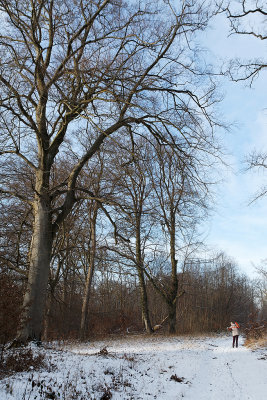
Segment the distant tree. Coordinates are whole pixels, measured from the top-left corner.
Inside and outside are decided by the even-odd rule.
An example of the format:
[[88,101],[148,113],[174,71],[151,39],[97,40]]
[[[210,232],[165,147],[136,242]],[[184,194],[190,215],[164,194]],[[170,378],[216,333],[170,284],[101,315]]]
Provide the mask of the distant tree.
[[181,284],[185,291],[185,295],[181,299],[178,311],[181,331],[217,331],[224,330],[232,319],[238,320],[244,328],[250,314],[255,312],[256,308],[256,300],[254,292],[254,284],[246,276],[239,273],[237,265],[230,257],[223,253],[220,253],[209,259],[188,259],[186,263],[184,274]]
[[121,150],[120,157],[113,153],[113,160],[110,166],[110,176],[113,181],[116,181],[116,190],[114,196],[116,198],[115,217],[121,235],[116,244],[112,248],[113,252],[128,261],[130,266],[136,270],[139,283],[142,318],[147,333],[152,333],[152,328],[149,313],[148,296],[147,294],[146,279],[144,271],[146,254],[149,250],[149,242],[153,241],[152,234],[152,221],[149,217],[151,213],[151,204],[148,199],[151,193],[151,184],[147,172],[146,164],[151,155],[151,143],[144,138],[139,138],[135,142],[125,140],[120,143]]
[[[97,219],[99,216],[99,212],[101,207],[103,208],[102,202],[97,199],[106,198],[106,202],[110,193],[107,193],[105,182],[107,177],[103,177],[104,171],[104,159],[100,152],[98,152],[96,161],[92,167],[88,166],[83,172],[84,189],[83,200],[86,200],[83,218],[85,227],[81,236],[80,254],[84,254],[81,258],[84,262],[83,266],[85,278],[81,315],[80,337],[84,339],[86,335],[88,326],[88,312],[93,278],[95,269],[95,264],[97,249],[97,235],[96,231],[97,227]],[[87,192],[86,187],[90,187]]]
[[31,207],[25,205],[24,203],[14,199],[9,199],[5,198],[0,205],[0,272],[10,273],[14,272],[21,278],[27,279],[28,267],[28,258],[29,244],[31,233],[32,218]]
[[[19,282],[15,273],[6,273],[0,272],[0,348],[4,349],[4,346],[15,337],[16,327],[19,322],[20,308],[19,306],[23,296],[24,286],[25,281],[23,282]],[[0,349],[0,360],[2,364],[2,353]]]
[[260,318],[266,322],[267,324],[267,259],[263,260],[262,259],[261,265],[260,265],[256,267],[255,268],[260,277],[261,278],[257,281],[256,288],[257,292],[258,290],[258,295],[260,303]]
[[185,292],[179,288],[178,257],[183,258],[183,253],[178,249],[183,249],[185,254],[186,248],[192,246],[192,238],[197,231],[196,226],[202,219],[207,208],[206,198],[208,187],[202,179],[202,174],[205,168],[198,157],[197,152],[191,151],[188,155],[185,150],[178,158],[172,150],[167,149],[163,146],[157,146],[154,159],[150,169],[150,178],[152,182],[152,195],[154,198],[154,215],[158,225],[162,231],[163,241],[166,247],[164,251],[167,252],[170,266],[168,273],[169,278],[166,282],[165,288],[160,289],[168,307],[168,316],[169,332],[174,333],[176,329],[176,322],[177,302],[179,297]]

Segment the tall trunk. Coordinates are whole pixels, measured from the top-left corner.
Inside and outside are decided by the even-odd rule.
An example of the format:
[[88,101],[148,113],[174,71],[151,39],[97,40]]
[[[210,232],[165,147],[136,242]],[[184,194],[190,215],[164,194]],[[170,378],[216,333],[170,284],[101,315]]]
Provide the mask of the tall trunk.
[[174,211],[171,211],[170,216],[171,221],[170,222],[170,250],[171,266],[172,270],[171,275],[171,287],[169,296],[168,309],[169,315],[168,319],[169,325],[169,333],[176,333],[176,304],[178,288],[177,269],[177,261],[175,255],[175,238],[176,234],[175,225],[175,215]]
[[61,273],[63,263],[63,259],[58,256],[57,270],[56,271],[55,275],[50,277],[50,287],[48,291],[46,306],[46,309],[44,321],[44,325],[43,336],[44,340],[47,340],[48,338],[49,327],[50,321],[52,314],[52,307],[55,290],[57,285],[59,281],[60,271]]
[[148,300],[146,287],[143,270],[139,268],[138,270],[138,274],[140,287],[141,307],[142,313],[142,319],[144,323],[146,332],[150,334],[153,332],[149,315]]
[[170,302],[169,304],[168,302],[168,319],[169,329],[169,333],[172,334],[176,333],[176,302],[174,303]]
[[80,335],[81,339],[85,339],[87,327],[88,317],[88,310],[90,298],[91,291],[91,287],[94,271],[95,262],[96,242],[96,224],[98,208],[97,204],[95,204],[92,217],[90,223],[91,232],[90,237],[90,250],[89,265],[87,273],[83,299],[80,330]]
[[136,233],[136,259],[140,289],[141,305],[142,315],[142,319],[144,323],[145,327],[147,333],[151,334],[153,331],[149,315],[148,300],[145,280],[144,277],[144,273],[142,268],[143,266],[143,262],[141,252],[141,248],[140,227],[140,221],[138,217],[137,216]]
[[34,206],[34,220],[32,240],[30,249],[29,260],[29,266],[28,281],[26,291],[24,297],[21,321],[16,340],[19,342],[24,342],[28,340],[41,340],[44,310],[45,308],[47,288],[52,248],[52,227],[50,201],[47,198],[36,195]]
[[33,212],[34,216],[33,231],[29,256],[29,267],[27,288],[24,297],[21,319],[17,334],[16,341],[20,342],[24,342],[28,340],[41,340],[44,313],[46,301],[47,288],[52,250],[52,219],[51,200],[49,190],[51,165],[53,161],[49,154],[49,149],[50,141],[47,129],[46,108],[48,96],[47,88],[45,85],[42,55],[40,52],[40,47],[36,45],[36,67],[35,71],[36,75],[36,85],[39,96],[39,100],[36,109],[36,126],[38,129],[37,139],[38,145],[38,167],[36,171],[35,192],[35,196],[33,204]]

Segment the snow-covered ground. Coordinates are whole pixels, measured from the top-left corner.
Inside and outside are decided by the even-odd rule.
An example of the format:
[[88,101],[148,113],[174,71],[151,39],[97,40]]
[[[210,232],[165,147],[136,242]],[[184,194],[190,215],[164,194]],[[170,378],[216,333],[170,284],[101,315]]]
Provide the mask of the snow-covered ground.
[[118,399],[145,399],[174,400],[183,398],[189,400],[213,400],[236,399],[245,400],[249,399],[262,400],[267,399],[267,348],[253,351],[243,346],[241,337],[239,348],[231,348],[231,336],[206,337],[192,338],[154,336],[150,337],[135,336],[121,339],[89,342],[88,344],[62,345],[57,344],[50,348],[45,349],[46,357],[50,366],[48,371],[43,370],[17,374],[0,381],[0,400],[66,399],[84,400],[95,399],[99,400]]

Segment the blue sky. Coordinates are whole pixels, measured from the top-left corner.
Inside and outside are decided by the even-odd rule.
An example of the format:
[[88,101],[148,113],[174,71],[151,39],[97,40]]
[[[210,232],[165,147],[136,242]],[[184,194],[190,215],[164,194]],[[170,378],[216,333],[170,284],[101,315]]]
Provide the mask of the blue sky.
[[[246,86],[249,85],[243,82],[235,83],[225,79],[221,80],[222,90],[225,95],[221,107],[225,121],[233,124],[231,132],[223,134],[223,142],[226,149],[229,168],[225,170],[224,182],[217,187],[217,202],[214,214],[208,221],[206,233],[208,245],[213,248],[224,251],[238,263],[240,270],[252,277],[256,277],[254,268],[252,264],[259,265],[262,260],[267,258],[267,197],[263,198],[255,203],[248,205],[255,192],[267,181],[267,174],[257,173],[241,173],[245,156],[255,149],[262,150],[267,150],[267,70],[254,82],[252,89]],[[254,57],[266,58],[267,52],[266,42],[247,36],[229,36],[229,26],[225,16],[218,16],[212,23],[211,29],[203,35],[203,43],[209,49],[211,60],[219,64],[235,57],[250,59]]]

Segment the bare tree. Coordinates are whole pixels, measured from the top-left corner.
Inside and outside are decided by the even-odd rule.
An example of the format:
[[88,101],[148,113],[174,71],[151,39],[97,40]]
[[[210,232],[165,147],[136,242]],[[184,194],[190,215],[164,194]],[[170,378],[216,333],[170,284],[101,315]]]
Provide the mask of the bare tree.
[[152,229],[151,220],[149,216],[151,212],[151,205],[148,201],[151,190],[151,184],[148,177],[145,165],[150,156],[151,144],[144,138],[140,138],[134,142],[125,140],[121,142],[120,146],[121,150],[119,158],[115,152],[111,166],[110,176],[112,180],[116,182],[116,197],[117,207],[115,207],[115,217],[116,223],[121,234],[117,244],[111,248],[114,252],[128,261],[130,266],[136,268],[139,283],[140,295],[140,301],[142,313],[142,319],[147,333],[152,333],[152,328],[149,313],[148,297],[144,270],[146,253],[149,248],[148,242],[153,240],[151,233]]
[[[260,0],[255,0],[251,1],[247,0],[236,0],[238,1],[222,2],[220,8],[225,12],[230,23],[231,34],[251,36],[260,40],[263,41],[267,39],[266,23],[267,11],[266,1]],[[233,60],[229,69],[229,74],[234,81],[238,81],[242,80],[249,81],[251,85],[258,74],[267,68],[267,60],[265,60],[263,55],[262,58],[244,61],[240,60]]]
[[[17,335],[17,342],[41,338],[42,326],[53,241],[57,232],[79,198],[79,176],[83,168],[99,149],[104,141],[124,135],[123,127],[131,128],[132,134],[153,135],[158,141],[178,148],[177,137],[184,135],[190,144],[192,132],[189,124],[181,126],[180,120],[198,120],[198,129],[194,124],[194,137],[212,141],[213,128],[216,124],[209,109],[214,103],[215,84],[210,79],[209,71],[201,69],[196,60],[197,48],[193,43],[193,35],[207,26],[211,11],[210,3],[187,0],[177,3],[173,1],[133,1],[128,4],[119,0],[78,1],[70,0],[13,1],[0,0],[1,29],[0,33],[1,53],[0,72],[1,142],[0,146],[1,182],[1,193],[17,197],[31,203],[33,216],[32,238],[30,246],[28,284],[24,298],[22,319]],[[11,161],[17,157],[23,165],[27,165],[33,177],[32,192],[25,196],[9,184],[17,178]],[[53,170],[56,174],[58,155],[62,160],[70,148],[76,154],[60,179],[52,181]],[[89,147],[78,143],[86,143],[86,136],[93,138]]]
[[5,198],[0,207],[0,271],[15,272],[25,279],[27,278],[28,266],[28,259],[27,259],[29,247],[29,241],[31,233],[31,221],[32,217],[30,208],[25,208],[25,205],[18,201]]
[[[264,177],[267,167],[267,153],[263,150],[254,150],[254,151],[247,155],[245,159],[246,166],[245,167],[245,171],[262,171]],[[256,193],[254,193],[251,200],[250,199],[250,204],[266,196],[267,192],[267,187],[266,183],[263,183],[259,189],[257,189]]]
[[[83,243],[82,244],[81,249],[84,253],[85,263],[84,267],[85,279],[83,298],[81,316],[80,337],[84,339],[86,335],[88,323],[88,313],[92,283],[95,267],[95,263],[97,248],[97,236],[96,232],[97,226],[97,219],[99,215],[99,210],[101,206],[103,208],[102,202],[98,199],[106,198],[107,202],[108,194],[103,192],[105,189],[105,180],[103,176],[104,170],[104,162],[103,157],[99,151],[97,154],[97,160],[94,165],[90,169],[90,164],[83,173],[82,179],[86,182],[84,191],[85,195],[84,197],[86,200],[86,193],[88,198],[86,202],[86,207],[84,211],[86,224],[86,230],[81,238]],[[93,197],[89,197],[91,193],[93,193]],[[89,190],[85,189],[89,186]]]
[[[266,28],[267,16],[267,9],[266,2],[262,0],[255,0],[251,1],[247,0],[238,0],[230,1],[222,1],[219,5],[219,9],[225,13],[230,23],[230,35],[241,35],[247,37],[249,41],[249,37],[263,41],[267,40],[267,32]],[[241,81],[248,82],[251,87],[254,81],[260,74],[265,72],[267,67],[267,61],[263,54],[259,59],[249,59],[245,60],[235,59],[230,62],[227,72],[231,79],[236,82]],[[260,170],[264,172],[267,167],[267,155],[265,150],[255,150],[245,158],[246,170]],[[251,203],[265,196],[267,192],[267,186],[264,184],[253,197]]]
[[201,180],[201,174],[196,164],[196,154],[186,152],[186,147],[180,146],[184,149],[183,156],[176,157],[176,153],[159,145],[156,151],[156,157],[154,161],[155,165],[150,170],[150,178],[152,182],[153,189],[153,193],[155,200],[155,216],[161,224],[162,233],[165,237],[166,247],[165,251],[168,253],[170,262],[169,280],[166,287],[162,291],[168,307],[168,314],[169,332],[174,333],[176,329],[176,322],[177,300],[183,295],[184,291],[180,289],[178,275],[178,256],[183,257],[179,248],[186,248],[192,244],[192,237],[196,231],[196,225],[201,219],[201,213],[206,210],[206,205],[205,201],[207,188],[203,180],[203,187],[201,192],[200,184]]
[[86,280],[84,290],[83,302],[81,316],[81,321],[80,332],[81,338],[84,338],[86,334],[88,314],[88,309],[92,282],[94,271],[95,264],[96,244],[96,223],[98,210],[99,206],[95,201],[88,210],[90,227],[90,247],[88,256],[88,260],[89,264],[87,270],[86,276]]
[[267,319],[267,259],[261,261],[261,264],[255,267],[256,271],[260,277],[261,278],[256,281],[256,289],[258,292],[258,296],[260,304],[260,309],[259,316],[262,320],[266,321]]

